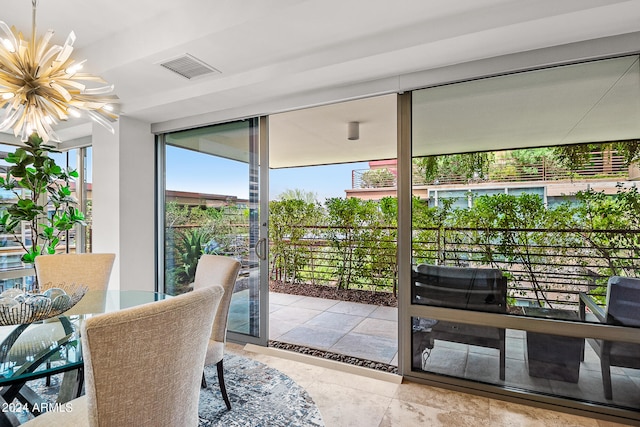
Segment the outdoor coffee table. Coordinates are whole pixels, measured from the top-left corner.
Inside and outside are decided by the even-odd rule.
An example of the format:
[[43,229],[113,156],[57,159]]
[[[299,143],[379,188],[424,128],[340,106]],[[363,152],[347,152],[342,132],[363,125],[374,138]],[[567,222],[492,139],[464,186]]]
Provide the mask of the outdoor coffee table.
[[[571,337],[527,331],[526,336],[528,367],[530,376],[575,383],[578,382],[580,366],[584,344],[584,338]],[[524,316],[575,321],[579,320],[578,313],[574,311],[537,307],[524,307]]]

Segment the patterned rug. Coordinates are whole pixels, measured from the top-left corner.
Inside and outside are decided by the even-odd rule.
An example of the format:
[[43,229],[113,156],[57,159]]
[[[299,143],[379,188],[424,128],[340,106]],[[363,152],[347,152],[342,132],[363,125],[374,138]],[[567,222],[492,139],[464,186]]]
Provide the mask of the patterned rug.
[[[226,387],[232,407],[231,411],[227,411],[219,389],[215,365],[206,367],[205,376],[208,386],[201,390],[199,409],[200,427],[229,426],[256,427],[287,427],[291,426],[320,427],[324,425],[319,409],[304,388],[295,383],[292,379],[277,370],[257,361],[232,354],[226,354],[224,362]],[[53,376],[51,387],[46,387],[43,379],[28,383],[39,395],[49,402],[55,402],[60,376]],[[28,414],[17,414],[21,422],[26,421]]]

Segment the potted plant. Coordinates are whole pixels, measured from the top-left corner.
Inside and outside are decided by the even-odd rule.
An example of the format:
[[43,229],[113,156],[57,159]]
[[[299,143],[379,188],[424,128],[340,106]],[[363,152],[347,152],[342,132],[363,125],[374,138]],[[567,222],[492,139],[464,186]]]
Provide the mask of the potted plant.
[[[77,224],[86,225],[84,214],[75,207],[76,201],[71,195],[70,185],[72,178],[77,178],[78,174],[75,170],[67,170],[57,165],[49,155],[51,148],[41,144],[43,140],[36,133],[32,133],[28,140],[24,142],[25,146],[17,148],[14,153],[9,153],[5,160],[10,165],[7,169],[5,177],[0,177],[0,187],[13,193],[17,201],[0,214],[0,232],[12,235],[25,252],[20,259],[26,264],[33,264],[37,256],[43,254],[54,254],[63,234]],[[30,230],[30,240],[20,237],[23,223],[27,224]]]

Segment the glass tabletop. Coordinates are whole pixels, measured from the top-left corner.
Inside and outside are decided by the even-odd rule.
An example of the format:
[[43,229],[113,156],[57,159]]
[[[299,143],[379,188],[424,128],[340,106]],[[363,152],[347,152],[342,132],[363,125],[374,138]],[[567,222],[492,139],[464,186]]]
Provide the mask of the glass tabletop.
[[78,303],[68,311],[59,316],[30,324],[6,326],[0,327],[0,386],[19,383],[79,368],[83,366],[80,338],[80,327],[85,318],[98,314],[105,313],[169,298],[172,296],[148,291],[88,291]]

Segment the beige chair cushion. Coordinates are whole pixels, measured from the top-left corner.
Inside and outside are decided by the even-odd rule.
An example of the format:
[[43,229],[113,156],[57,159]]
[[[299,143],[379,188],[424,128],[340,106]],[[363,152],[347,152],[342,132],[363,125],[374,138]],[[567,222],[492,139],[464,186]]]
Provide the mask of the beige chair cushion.
[[109,253],[84,253],[80,254],[66,254],[44,255],[36,257],[35,262],[35,266],[38,282],[42,286],[49,283],[54,287],[60,284],[80,284],[85,285],[91,290],[104,290],[107,288],[112,268],[115,258],[115,254]]
[[80,427],[89,426],[87,399],[86,395],[59,406],[59,410],[45,413],[29,421],[22,425],[30,427]]
[[[87,413],[89,426],[197,426],[200,385],[206,350],[215,312],[224,292],[221,286],[211,286],[169,299],[90,318],[83,324],[81,337],[85,364]],[[64,425],[70,413],[57,412],[47,415],[47,425]]]
[[235,284],[241,267],[241,263],[233,258],[224,256],[212,255],[205,254],[201,256],[197,266],[194,282],[193,289],[199,289],[213,285],[221,285],[224,289],[224,295],[217,309],[216,315],[211,333],[210,343],[205,362],[205,365],[215,364],[223,359],[224,351],[224,343],[226,342],[227,322],[230,304]]
[[223,359],[224,355],[224,351],[225,343],[219,341],[209,340],[208,346],[205,359],[205,366],[207,365],[214,364],[218,362]]

